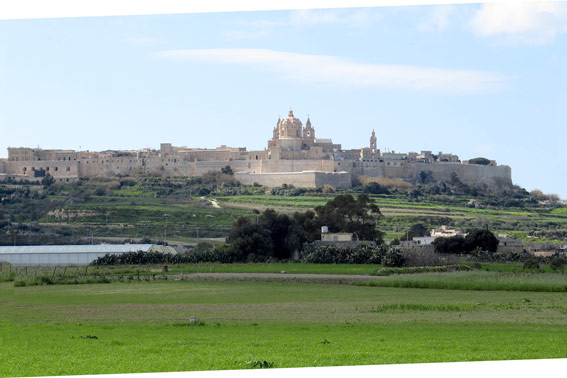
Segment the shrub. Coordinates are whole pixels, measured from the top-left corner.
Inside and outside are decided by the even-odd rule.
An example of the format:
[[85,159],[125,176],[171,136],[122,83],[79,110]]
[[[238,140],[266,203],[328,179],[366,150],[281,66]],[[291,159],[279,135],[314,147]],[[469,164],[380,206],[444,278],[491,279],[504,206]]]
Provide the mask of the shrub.
[[393,267],[400,267],[404,266],[405,262],[405,258],[402,253],[401,254],[397,248],[388,247],[382,259],[382,263],[384,266]]
[[340,247],[323,245],[319,245],[311,248],[304,254],[303,261],[308,263],[331,264],[378,264],[382,263],[385,256],[388,255],[391,260],[399,263],[399,256],[393,254],[392,249],[398,253],[396,249],[385,245],[374,246],[370,245],[359,245],[351,247]]
[[490,164],[490,160],[486,158],[482,157],[478,157],[468,160],[469,164],[486,165]]
[[531,257],[527,259],[526,259],[523,265],[523,268],[526,269],[538,269],[540,268],[539,261],[536,257]]
[[567,264],[567,258],[563,256],[555,255],[551,258],[550,263],[550,267],[555,271],[559,270],[563,270]]

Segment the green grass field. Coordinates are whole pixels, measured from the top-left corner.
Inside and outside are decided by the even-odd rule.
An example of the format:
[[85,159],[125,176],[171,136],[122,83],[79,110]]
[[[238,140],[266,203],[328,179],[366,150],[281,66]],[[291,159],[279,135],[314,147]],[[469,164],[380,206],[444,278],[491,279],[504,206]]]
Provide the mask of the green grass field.
[[[459,361],[567,357],[567,292],[545,292],[427,289],[293,283],[248,282],[153,282],[15,287],[11,283],[0,283],[0,376],[28,376],[254,368],[264,366],[285,367]],[[545,275],[540,279],[547,283],[563,280],[561,274],[550,277]],[[193,325],[188,321],[193,315],[199,320]]]

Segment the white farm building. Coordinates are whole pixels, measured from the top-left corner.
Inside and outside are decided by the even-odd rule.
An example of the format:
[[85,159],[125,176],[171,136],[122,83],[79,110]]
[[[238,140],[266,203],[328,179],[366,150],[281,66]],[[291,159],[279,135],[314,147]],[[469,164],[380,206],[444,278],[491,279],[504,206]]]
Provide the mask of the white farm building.
[[0,247],[0,263],[8,263],[16,267],[21,266],[66,266],[87,265],[98,258],[108,254],[119,254],[142,251],[146,252],[175,253],[177,252],[171,247],[152,244],[102,244],[98,245],[48,245],[26,246],[4,246]]

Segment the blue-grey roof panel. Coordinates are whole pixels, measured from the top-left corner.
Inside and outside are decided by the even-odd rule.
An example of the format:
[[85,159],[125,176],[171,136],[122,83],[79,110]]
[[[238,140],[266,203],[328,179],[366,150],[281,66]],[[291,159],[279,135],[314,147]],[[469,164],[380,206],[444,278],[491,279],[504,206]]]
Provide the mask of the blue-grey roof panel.
[[102,244],[98,245],[46,245],[24,246],[0,246],[0,254],[29,253],[37,254],[38,253],[119,253],[143,251],[148,252],[153,245],[154,244]]

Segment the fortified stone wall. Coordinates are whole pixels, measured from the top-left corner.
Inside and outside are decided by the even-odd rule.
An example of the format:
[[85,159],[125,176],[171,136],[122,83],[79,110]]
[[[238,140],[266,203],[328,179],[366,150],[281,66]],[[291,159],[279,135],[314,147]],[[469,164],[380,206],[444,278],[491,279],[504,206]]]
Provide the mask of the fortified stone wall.
[[62,161],[52,160],[50,161],[8,161],[5,165],[5,173],[16,175],[24,175],[31,179],[35,179],[35,172],[44,170],[46,175],[48,173],[55,178],[67,179],[68,178],[75,178],[79,177],[78,167],[79,163],[78,161]]
[[488,166],[472,164],[448,163],[437,163],[433,164],[415,163],[408,164],[409,175],[414,183],[418,180],[422,171],[431,171],[435,179],[439,181],[449,181],[453,172],[457,174],[458,178],[465,184],[478,184],[482,182],[489,182],[498,180],[512,185],[511,172],[510,166]]
[[210,171],[219,171],[228,164],[234,172],[267,173],[282,173],[311,171],[326,172],[348,172],[353,181],[363,175],[371,177],[387,177],[400,179],[415,183],[419,182],[421,171],[430,171],[436,181],[449,181],[453,171],[463,183],[472,184],[494,180],[511,183],[511,169],[507,166],[489,166],[455,163],[425,163],[401,161],[368,161],[298,160],[276,159],[208,161],[192,161],[184,157],[177,156],[138,158],[125,156],[117,157],[72,160],[28,161],[1,161],[0,172],[34,178],[34,171],[42,169],[56,178],[99,177],[112,177],[118,175],[134,176],[140,174],[148,174],[158,176],[200,176]]
[[257,173],[239,172],[235,173],[235,178],[243,184],[248,185],[258,184],[267,187],[276,187],[284,185],[282,184],[292,185],[297,187],[314,188],[320,187],[326,184],[338,188],[351,188],[351,178],[348,172],[333,173],[314,171],[306,171],[303,172]]
[[477,184],[481,182],[489,182],[497,180],[502,182],[512,184],[510,166],[487,166],[471,164],[451,163],[425,163],[401,161],[366,162],[362,161],[334,161],[335,171],[346,171],[351,173],[354,181],[360,176],[379,177],[386,177],[405,180],[414,184],[418,183],[420,179],[420,173],[430,171],[434,179],[441,182],[450,180],[453,172],[457,174],[458,178],[465,184]]

